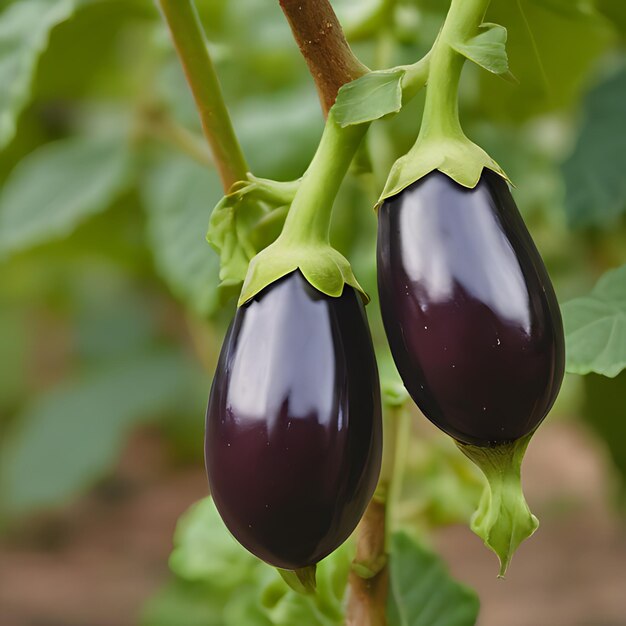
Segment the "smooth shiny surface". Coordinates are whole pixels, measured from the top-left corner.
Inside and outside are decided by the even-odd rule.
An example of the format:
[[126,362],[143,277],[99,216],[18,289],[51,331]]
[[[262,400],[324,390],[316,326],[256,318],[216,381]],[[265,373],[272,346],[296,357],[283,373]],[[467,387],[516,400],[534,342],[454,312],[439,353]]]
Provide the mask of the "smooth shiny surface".
[[430,420],[457,440],[476,445],[490,445],[520,438],[534,430],[547,414],[558,393],[564,371],[564,344],[561,318],[554,291],[540,256],[526,228],[505,182],[487,169],[474,189],[464,188],[440,172],[431,173],[382,205],[379,213],[378,258],[378,285],[384,324],[394,359],[405,385],[415,402]]
[[309,285],[298,271],[276,282],[238,310],[224,342],[208,405],[206,432],[206,464],[212,496],[221,515],[231,532],[247,549],[270,564],[291,570],[315,563],[337,548],[352,533],[374,491],[380,468],[382,449],[382,431],[379,381],[371,339],[361,297],[348,285],[340,298],[324,296]]

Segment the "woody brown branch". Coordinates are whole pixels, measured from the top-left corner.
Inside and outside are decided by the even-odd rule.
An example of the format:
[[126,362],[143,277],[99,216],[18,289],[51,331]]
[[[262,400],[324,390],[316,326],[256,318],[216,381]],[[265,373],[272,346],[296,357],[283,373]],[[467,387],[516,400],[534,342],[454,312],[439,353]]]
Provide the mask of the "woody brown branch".
[[294,37],[307,64],[316,86],[325,117],[333,104],[340,87],[366,73],[367,69],[353,54],[345,38],[343,31],[336,15],[328,0],[279,0],[282,9],[291,27]]
[[388,590],[389,572],[386,560],[385,541],[386,531],[385,527],[386,513],[385,502],[373,499],[370,503],[359,525],[355,564],[366,564],[377,572],[374,576],[366,578],[362,576],[356,571],[351,571],[349,579],[350,591],[346,615],[346,626],[387,626],[386,611]]

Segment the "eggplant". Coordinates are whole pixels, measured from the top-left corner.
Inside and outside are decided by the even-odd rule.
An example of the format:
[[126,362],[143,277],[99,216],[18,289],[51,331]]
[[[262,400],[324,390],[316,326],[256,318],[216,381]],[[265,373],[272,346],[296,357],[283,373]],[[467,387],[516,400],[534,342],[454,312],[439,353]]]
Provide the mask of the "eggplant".
[[485,169],[476,187],[467,189],[439,171],[432,172],[382,204],[378,216],[377,273],[383,322],[394,360],[407,390],[427,418],[457,441],[475,446],[495,446],[520,439],[532,433],[548,413],[558,393],[564,372],[564,341],[561,317],[555,293],[541,258],[522,219],[506,182],[497,174]]
[[340,298],[322,294],[308,283],[298,270],[275,282],[238,309],[225,338],[212,387],[206,417],[205,459],[211,494],[222,519],[236,539],[252,553],[269,564],[290,571],[311,566],[335,550],[353,532],[373,494],[380,470],[382,451],[382,432],[380,386],[372,342],[361,295],[346,285]]

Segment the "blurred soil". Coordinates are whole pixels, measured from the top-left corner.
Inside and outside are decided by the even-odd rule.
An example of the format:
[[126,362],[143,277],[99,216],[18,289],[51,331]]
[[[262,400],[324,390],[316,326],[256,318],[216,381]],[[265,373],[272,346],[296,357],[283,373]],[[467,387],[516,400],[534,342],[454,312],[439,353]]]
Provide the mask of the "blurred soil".
[[[192,503],[206,494],[206,481],[200,466],[174,468],[158,435],[148,429],[136,435],[129,444],[115,476],[93,490],[91,494],[53,515],[45,515],[20,526],[0,542],[0,626],[135,626],[144,600],[168,578],[167,562],[176,518]],[[436,543],[456,576],[478,590],[482,604],[479,626],[626,626],[626,525],[615,516],[610,505],[611,486],[603,450],[581,428],[563,422],[546,425],[531,446],[524,466],[528,500],[542,521],[539,531],[516,555],[506,580],[497,580],[497,561],[465,527],[450,527],[439,532]]]

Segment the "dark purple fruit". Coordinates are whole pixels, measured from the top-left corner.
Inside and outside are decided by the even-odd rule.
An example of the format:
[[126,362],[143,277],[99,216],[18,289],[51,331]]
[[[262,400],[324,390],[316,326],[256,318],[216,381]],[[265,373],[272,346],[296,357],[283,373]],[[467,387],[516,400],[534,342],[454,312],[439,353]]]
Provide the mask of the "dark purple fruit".
[[466,189],[436,170],[384,203],[379,211],[378,258],[378,283],[383,320],[394,359],[408,392],[427,417],[440,428],[460,442],[482,446],[512,441],[531,433],[545,417],[558,393],[564,370],[564,339],[559,308],[548,274],[503,178],[486,169],[475,189]]
[[382,431],[379,381],[370,333],[360,295],[347,285],[339,298],[328,297],[316,290],[297,271],[269,286],[237,311],[223,345],[207,411],[206,436],[206,463],[212,497],[226,525],[239,542],[262,560],[284,569],[299,569],[315,563],[336,549],[354,530],[375,489],[380,468],[382,448]]

